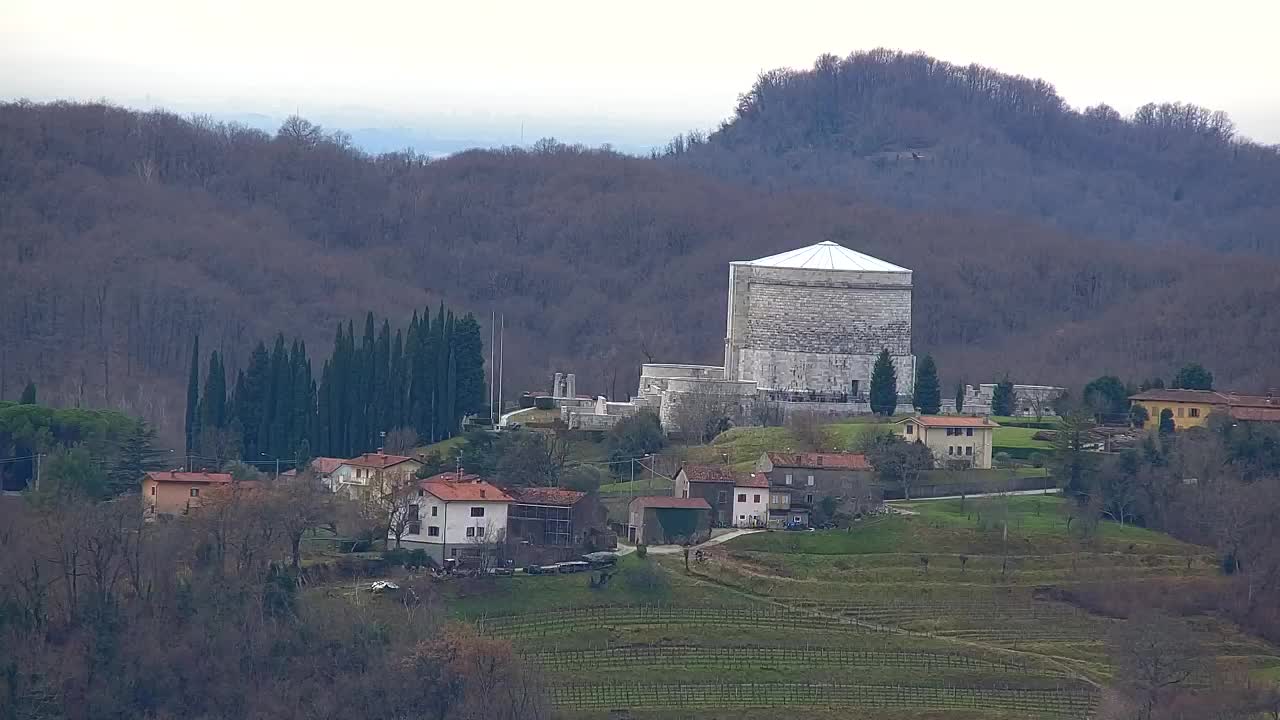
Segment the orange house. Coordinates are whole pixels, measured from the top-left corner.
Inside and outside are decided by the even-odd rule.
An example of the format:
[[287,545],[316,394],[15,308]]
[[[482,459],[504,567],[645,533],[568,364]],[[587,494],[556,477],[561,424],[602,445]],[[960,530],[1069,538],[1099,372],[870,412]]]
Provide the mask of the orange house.
[[166,471],[145,473],[142,483],[142,492],[147,516],[185,514],[202,504],[206,496],[214,489],[232,483],[231,474],[219,473]]

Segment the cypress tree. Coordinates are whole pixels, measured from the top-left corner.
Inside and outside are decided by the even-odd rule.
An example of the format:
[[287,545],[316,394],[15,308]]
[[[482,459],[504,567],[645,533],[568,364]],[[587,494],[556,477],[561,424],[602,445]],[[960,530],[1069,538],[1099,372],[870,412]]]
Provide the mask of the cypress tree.
[[187,397],[187,402],[185,424],[185,452],[188,457],[194,453],[199,433],[199,384],[200,380],[199,363],[199,338],[198,334],[194,336],[192,352]]
[[333,452],[334,443],[332,418],[333,410],[331,403],[332,395],[332,383],[330,367],[330,361],[326,360],[323,366],[317,396],[317,413],[315,433],[315,441],[312,446],[316,452],[323,456],[330,456]]
[[373,449],[377,441],[377,432],[374,402],[376,389],[376,345],[375,324],[373,312],[367,313],[364,334],[359,355],[360,361],[360,380],[358,429],[359,447],[356,452]]
[[398,328],[390,351],[389,368],[390,376],[388,389],[389,403],[389,426],[395,428],[406,426],[405,410],[406,392],[405,360],[403,334]]
[[33,382],[29,382],[24,388],[19,400],[19,404],[24,405],[33,405],[37,404],[37,385]]
[[872,411],[877,414],[884,415],[892,415],[896,408],[897,397],[896,371],[887,348],[882,350],[875,363],[871,379],[870,390],[870,402]]
[[941,396],[936,366],[931,354],[926,354],[922,359],[917,369],[917,375],[914,387],[913,405],[921,414],[934,415],[939,413],[941,409]]
[[443,437],[452,437],[457,431],[459,427],[460,414],[457,409],[457,370],[456,353],[451,350],[448,359],[445,408],[446,412],[447,424],[442,431]]
[[374,382],[373,395],[374,400],[373,425],[375,433],[388,432],[394,429],[391,406],[391,334],[389,321],[384,319],[376,341],[374,356],[374,369],[373,378]]
[[965,383],[962,381],[957,383],[955,393],[955,409],[957,414],[961,414],[963,412],[965,393]]
[[1012,383],[1007,374],[1003,380],[997,384],[993,392],[991,413],[998,416],[1012,416],[1014,412],[1016,401],[1013,383]]
[[227,424],[227,396],[225,371],[218,351],[213,351],[210,356],[209,364],[203,394],[200,400],[199,422],[202,431],[217,430],[224,430]]
[[447,433],[452,421],[449,400],[452,393],[449,372],[449,366],[452,349],[451,344],[454,323],[452,312],[446,313],[442,303],[438,314],[437,343],[437,357],[435,394],[433,402],[434,410],[434,420],[431,437],[433,441],[447,437]]
[[344,398],[341,413],[345,426],[343,448],[343,457],[349,457],[359,452],[355,449],[362,444],[360,418],[362,404],[360,396],[362,371],[360,359],[356,349],[354,335],[354,325],[352,321],[348,321],[343,353],[344,364],[342,381],[344,390]]
[[469,313],[456,323],[454,330],[454,349],[457,365],[456,402],[456,411],[459,416],[480,412],[486,409],[484,353],[481,329],[474,315]]
[[260,437],[265,438],[264,447],[259,449],[260,456],[252,459],[261,459],[261,453],[272,459],[284,455],[287,442],[288,424],[290,416],[291,385],[289,381],[288,358],[283,335],[278,333],[270,358],[268,388],[263,404],[264,413],[260,427]]
[[266,439],[261,432],[264,417],[266,413],[266,401],[269,390],[271,374],[270,356],[263,341],[259,341],[251,355],[248,370],[245,374],[243,390],[238,393],[239,416],[243,437],[241,445],[243,459],[259,460],[259,453],[265,450]]

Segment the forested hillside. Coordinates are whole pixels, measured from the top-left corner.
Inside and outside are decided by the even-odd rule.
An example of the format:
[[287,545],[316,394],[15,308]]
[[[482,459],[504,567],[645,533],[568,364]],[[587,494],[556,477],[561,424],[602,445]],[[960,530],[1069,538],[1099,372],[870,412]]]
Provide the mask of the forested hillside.
[[708,138],[699,132],[674,140],[665,155],[720,176],[771,189],[806,187],[837,189],[905,208],[934,208],[1009,213],[1090,236],[1138,241],[1158,246],[1185,243],[1213,249],[1280,254],[1280,151],[1236,136],[1230,117],[1189,103],[1150,103],[1126,118],[1105,104],[1078,110],[1070,108],[1048,82],[1004,74],[976,65],[961,67],[920,54],[875,50],[846,57],[822,56],[809,71],[777,70],[763,74],[741,98],[732,118]]
[[[576,371],[581,391],[624,397],[634,390],[637,364],[645,360],[715,362],[722,354],[727,264],[829,239],[916,270],[914,345],[937,358],[943,380],[988,380],[1007,368],[1018,381],[1069,383],[1106,372],[1135,377],[1166,375],[1190,358],[1212,367],[1222,387],[1256,388],[1280,382],[1272,357],[1280,341],[1280,260],[1221,254],[1170,239],[1157,246],[1075,234],[1003,213],[885,208],[862,183],[854,193],[807,189],[779,192],[721,180],[678,162],[636,158],[543,142],[531,150],[473,151],[435,162],[407,154],[366,157],[336,135],[294,118],[275,135],[157,112],[137,113],[101,104],[0,104],[0,397],[15,398],[28,379],[38,382],[45,402],[118,407],[149,419],[175,447],[180,440],[191,340],[198,331],[203,352],[218,351],[229,379],[245,368],[254,345],[282,333],[327,356],[337,322],[359,322],[371,311],[401,326],[416,308],[440,304],[476,315],[488,351],[490,310],[506,314],[506,389],[544,388],[553,370]],[[1203,208],[1193,192],[1183,201]]]

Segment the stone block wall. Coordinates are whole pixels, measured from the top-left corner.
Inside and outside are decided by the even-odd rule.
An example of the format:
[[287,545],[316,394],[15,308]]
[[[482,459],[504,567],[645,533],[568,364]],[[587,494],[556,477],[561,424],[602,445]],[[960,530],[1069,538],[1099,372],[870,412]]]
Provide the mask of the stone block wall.
[[[852,393],[852,380],[858,380],[858,395],[869,394],[872,371],[877,358],[875,354],[853,355],[801,352],[754,348],[745,348],[740,351],[738,375],[741,380],[754,380],[762,389]],[[909,395],[913,390],[915,370],[915,357],[910,355],[892,357],[896,372],[898,393]]]
[[899,392],[911,393],[916,365],[911,350],[912,273],[908,272],[883,273],[769,268],[735,264],[730,266],[730,286],[726,340],[726,378],[757,381],[762,388],[827,392],[852,392],[852,380],[859,380],[859,394],[869,391],[870,369],[881,350],[888,349],[896,364]]

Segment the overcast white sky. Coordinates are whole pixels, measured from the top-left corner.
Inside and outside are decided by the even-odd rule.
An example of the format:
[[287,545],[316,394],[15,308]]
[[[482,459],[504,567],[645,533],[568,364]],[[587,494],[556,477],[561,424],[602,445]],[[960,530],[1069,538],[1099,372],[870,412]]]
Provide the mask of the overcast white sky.
[[978,62],[1004,71],[1046,78],[1075,107],[1106,101],[1125,113],[1148,100],[1183,100],[1230,112],[1243,134],[1268,142],[1280,142],[1280,0],[1183,0],[967,1],[700,2],[696,0],[489,2],[276,0],[0,0],[0,97],[107,99],[140,107],[164,106],[187,112],[287,114],[297,108],[306,116],[346,116],[354,123],[459,128],[499,128],[503,134],[525,122],[530,139],[546,134],[572,140],[575,127],[597,142],[659,141],[682,129],[714,127],[761,70],[782,66],[808,67],[817,55],[881,47],[923,51],[957,63]]

